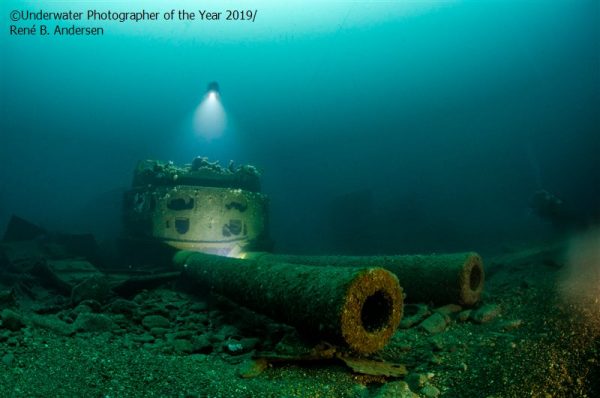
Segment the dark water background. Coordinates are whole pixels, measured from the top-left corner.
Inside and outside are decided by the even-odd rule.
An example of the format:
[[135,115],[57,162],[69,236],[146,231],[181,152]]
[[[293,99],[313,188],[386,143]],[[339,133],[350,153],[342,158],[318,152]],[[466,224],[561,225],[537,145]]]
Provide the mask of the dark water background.
[[[102,240],[118,233],[121,191],[129,186],[136,161],[150,158],[187,163],[196,155],[255,164],[263,171],[263,191],[271,197],[271,230],[278,251],[299,252],[346,251],[361,252],[405,252],[484,249],[505,241],[535,239],[551,234],[551,227],[531,214],[527,204],[533,192],[543,188],[562,198],[582,218],[592,220],[600,215],[600,14],[598,1],[554,1],[424,2],[422,9],[404,13],[393,2],[330,3],[325,16],[319,14],[320,5],[256,3],[260,13],[254,25],[215,25],[197,33],[185,23],[171,29],[117,27],[102,37],[62,38],[8,37],[8,12],[19,5],[37,11],[45,2],[2,2],[0,152],[0,229],[4,228],[12,212],[51,229],[96,233]],[[191,115],[211,80],[218,80],[230,124],[223,137],[207,142],[192,132]]]

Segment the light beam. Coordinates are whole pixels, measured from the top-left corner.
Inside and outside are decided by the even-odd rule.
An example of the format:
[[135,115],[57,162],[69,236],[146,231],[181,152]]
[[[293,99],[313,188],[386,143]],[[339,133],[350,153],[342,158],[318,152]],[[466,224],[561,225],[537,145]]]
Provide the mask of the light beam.
[[208,86],[208,90],[202,101],[197,108],[194,115],[194,129],[197,134],[209,141],[222,135],[223,132],[226,126],[226,114],[220,100],[219,86],[217,82],[211,82]]

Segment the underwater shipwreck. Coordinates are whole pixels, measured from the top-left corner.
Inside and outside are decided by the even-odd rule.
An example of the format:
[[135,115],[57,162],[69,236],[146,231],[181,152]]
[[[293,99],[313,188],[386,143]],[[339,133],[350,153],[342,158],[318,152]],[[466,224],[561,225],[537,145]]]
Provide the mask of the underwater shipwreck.
[[[126,238],[121,241],[124,246],[134,247],[134,253],[143,253],[136,261],[156,263],[156,259],[174,257],[173,262],[186,279],[196,282],[203,291],[215,292],[251,309],[296,327],[310,337],[341,344],[358,354],[369,354],[382,349],[396,330],[402,317],[405,292],[414,302],[458,303],[470,307],[479,301],[484,286],[484,271],[481,257],[475,253],[421,256],[364,257],[326,256],[295,256],[271,254],[265,251],[269,247],[267,197],[260,193],[259,172],[251,165],[236,167],[231,163],[226,169],[199,156],[191,164],[181,167],[154,161],[142,161],[136,167],[131,190],[126,193],[123,207]],[[156,254],[162,249],[167,255]]]
[[[488,260],[486,270],[481,256],[476,252],[412,255],[346,256],[312,256],[275,253],[268,226],[268,197],[261,192],[259,170],[249,165],[223,167],[200,156],[184,167],[150,159],[137,164],[131,188],[123,195],[123,233],[118,242],[121,267],[105,257],[92,235],[51,232],[13,215],[0,246],[0,352],[4,366],[15,366],[19,356],[33,355],[39,343],[50,347],[44,355],[76,355],[92,369],[104,350],[120,350],[127,365],[109,362],[102,366],[116,389],[105,394],[135,395],[132,372],[171,373],[173,379],[156,381],[164,395],[195,394],[199,396],[398,397],[474,396],[478,397],[533,396],[568,396],[593,390],[597,374],[595,328],[583,322],[576,333],[571,332],[581,319],[581,310],[572,304],[557,303],[552,288],[564,254],[564,244],[509,250]],[[57,395],[74,395],[65,379],[54,388]],[[493,275],[492,288],[484,290],[486,275]],[[85,377],[94,385],[95,371]],[[497,384],[481,382],[490,376]],[[539,278],[540,266],[548,278]]]

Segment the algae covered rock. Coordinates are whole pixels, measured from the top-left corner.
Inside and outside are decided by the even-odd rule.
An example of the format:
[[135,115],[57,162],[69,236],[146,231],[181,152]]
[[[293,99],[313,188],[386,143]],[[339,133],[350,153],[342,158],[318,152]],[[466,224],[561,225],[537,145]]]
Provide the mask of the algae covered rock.
[[17,331],[21,329],[25,326],[25,321],[21,315],[9,309],[4,309],[1,313],[0,317],[2,321],[2,326],[7,329],[13,331]]
[[499,316],[501,312],[500,306],[495,304],[486,304],[478,309],[471,313],[471,319],[476,323],[485,323],[489,322]]
[[399,328],[406,329],[417,325],[427,317],[430,313],[428,306],[424,304],[406,304],[404,307],[404,315],[400,323]]
[[439,333],[443,332],[446,328],[449,321],[448,317],[438,312],[436,312],[421,323],[420,327],[432,334]]
[[143,318],[142,323],[147,329],[160,328],[170,328],[170,322],[166,317],[159,315],[148,315]]
[[84,300],[94,300],[100,303],[107,302],[109,298],[113,295],[108,279],[106,277],[99,275],[95,275],[86,279],[74,287],[73,288],[71,294],[71,301],[75,304],[79,303]]
[[416,393],[412,392],[409,386],[406,382],[402,381],[395,381],[383,385],[379,390],[375,396],[375,398],[420,398]]
[[252,378],[257,376],[261,374],[268,366],[268,361],[263,358],[258,358],[256,359],[249,359],[241,363],[238,367],[237,372],[239,377],[244,378]]
[[105,315],[101,314],[85,313],[80,313],[77,318],[73,324],[73,329],[77,331],[90,332],[100,332],[111,331],[118,328],[111,318]]
[[441,393],[439,389],[434,386],[430,384],[426,384],[420,391],[420,394],[427,398],[435,398],[439,397]]

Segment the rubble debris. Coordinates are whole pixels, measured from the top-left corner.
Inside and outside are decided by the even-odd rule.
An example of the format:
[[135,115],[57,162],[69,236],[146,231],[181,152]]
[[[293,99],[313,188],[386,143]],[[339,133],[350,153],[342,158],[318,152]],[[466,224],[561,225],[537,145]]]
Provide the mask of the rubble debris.
[[458,313],[456,317],[456,320],[462,322],[466,322],[469,318],[470,320],[471,313],[474,311],[471,309],[467,309]]
[[100,332],[111,331],[119,327],[115,323],[109,316],[103,314],[87,313],[82,313],[77,316],[75,321],[73,322],[72,327],[74,331],[93,332]]
[[450,316],[458,313],[462,311],[462,307],[460,305],[454,304],[448,304],[434,309],[434,312],[437,312],[442,314],[443,315]]
[[48,330],[60,336],[70,336],[74,334],[74,330],[71,324],[66,323],[60,319],[55,315],[48,315],[28,314],[28,320],[31,324],[40,328]]
[[426,398],[436,398],[440,396],[441,392],[439,389],[434,386],[430,384],[427,384],[419,391],[421,395],[422,395]]
[[100,303],[106,303],[113,294],[108,278],[103,275],[92,275],[73,287],[71,291],[71,301],[73,304],[77,304],[85,300],[94,300]]
[[145,275],[111,275],[112,283],[112,290],[117,294],[123,297],[130,298],[141,291],[147,289],[152,289],[164,284],[175,280],[180,276],[180,272],[160,272],[155,274]]
[[252,378],[257,376],[261,374],[269,365],[268,361],[264,358],[257,358],[255,359],[248,359],[240,364],[238,368],[238,373],[239,377],[244,378]]
[[489,322],[499,316],[501,312],[500,306],[496,304],[486,304],[474,311],[471,315],[471,320],[477,323],[485,323]]
[[406,304],[404,307],[404,315],[398,328],[407,329],[416,325],[428,316],[430,313],[428,306],[424,304]]
[[446,328],[449,322],[449,317],[438,312],[434,312],[433,314],[423,321],[420,325],[421,328],[425,330],[430,334],[434,334],[443,332]]
[[368,375],[392,377],[403,377],[408,373],[405,365],[362,358],[354,358],[342,356],[338,356],[343,362],[355,372]]
[[160,315],[148,315],[144,317],[142,321],[142,325],[146,327],[147,329],[160,328],[169,328],[170,324],[169,320],[165,317]]
[[394,382],[387,383],[380,387],[376,394],[373,398],[419,398],[419,395],[411,391],[410,387],[406,382],[402,381],[396,381]]
[[519,319],[514,319],[516,320],[508,320],[503,322],[500,327],[502,330],[507,332],[510,331],[520,328],[523,324],[523,320]]
[[[61,260],[54,260],[40,261],[33,267],[32,274],[39,278],[41,284],[47,287],[54,288],[63,295],[70,296],[74,287],[91,277],[104,275],[97,268],[87,261],[78,259],[63,259]],[[77,295],[75,298],[78,299]]]
[[407,382],[411,389],[416,390],[418,390],[424,387],[426,383],[428,383],[429,379],[427,375],[420,373],[415,373],[413,372],[408,375],[405,380]]
[[[75,371],[84,382],[77,385],[91,395],[100,387],[105,392],[114,387],[116,379],[104,380],[107,374],[113,377],[141,372],[156,381],[158,373],[168,391],[184,396],[208,391],[221,396],[248,395],[305,396],[308,392],[325,397],[369,397],[516,396],[539,387],[562,396],[597,396],[598,335],[596,325],[585,325],[574,307],[560,302],[552,289],[559,274],[543,266],[541,257],[533,263],[523,264],[516,258],[492,279],[490,295],[482,306],[457,312],[458,306],[407,305],[404,312],[408,318],[418,313],[435,314],[473,323],[453,323],[441,333],[430,335],[417,322],[395,334],[381,351],[368,359],[376,363],[371,367],[361,355],[357,359],[340,347],[316,343],[292,328],[213,296],[206,300],[170,289],[150,288],[128,293],[129,299],[112,296],[104,304],[87,299],[74,306],[69,298],[43,288],[30,273],[34,260],[48,263],[59,260],[45,250],[44,257],[15,263],[14,267],[0,269],[0,320],[4,309],[9,309],[0,323],[0,376],[8,379],[0,385],[9,395],[17,386],[25,396],[35,395],[40,386],[21,382],[24,374],[46,374],[49,365],[57,373],[66,368],[65,379]],[[162,271],[144,269],[110,275],[110,286],[121,286],[128,278],[154,277]],[[394,367],[399,361],[411,371],[401,381],[392,376],[361,374],[363,370],[376,374],[381,364],[382,374],[391,370],[381,362]],[[510,310],[504,320],[501,312],[487,323],[477,324],[470,315],[479,312],[495,314],[497,308]],[[148,316],[161,316],[162,324],[147,328],[143,321]],[[40,383],[49,384],[49,392],[61,387],[60,380],[43,378]],[[197,375],[205,377],[197,390],[191,391],[189,380]],[[520,289],[519,284],[526,277],[530,282],[530,289]],[[356,361],[361,365],[353,369],[343,363]],[[160,396],[166,389],[147,390]],[[3,242],[0,247],[26,242]],[[134,395],[139,383],[127,390]],[[156,361],[151,373],[146,370]],[[65,395],[78,395],[70,390]]]

